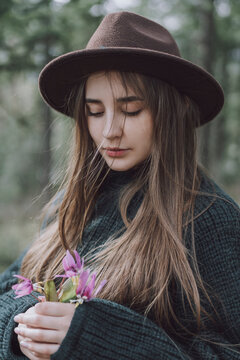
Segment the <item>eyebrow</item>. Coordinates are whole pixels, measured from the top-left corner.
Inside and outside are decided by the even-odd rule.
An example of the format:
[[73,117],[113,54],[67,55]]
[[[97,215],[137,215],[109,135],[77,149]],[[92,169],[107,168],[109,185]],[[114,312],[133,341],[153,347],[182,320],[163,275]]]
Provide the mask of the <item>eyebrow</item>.
[[[143,101],[145,100],[141,98],[136,96],[129,96],[127,97],[122,97],[117,99],[117,102],[124,103],[132,102],[137,101]],[[87,103],[93,103],[100,104],[103,102],[100,100],[96,99],[86,98],[85,101]]]

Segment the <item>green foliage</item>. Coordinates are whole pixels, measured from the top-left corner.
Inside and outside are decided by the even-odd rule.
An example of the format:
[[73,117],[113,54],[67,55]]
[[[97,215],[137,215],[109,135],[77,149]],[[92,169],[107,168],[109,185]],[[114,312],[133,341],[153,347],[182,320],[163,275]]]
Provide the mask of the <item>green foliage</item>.
[[83,46],[90,35],[99,23],[101,16],[92,16],[90,12],[91,7],[96,4],[101,4],[102,1],[69,1],[64,5],[60,5],[57,1],[51,0],[41,0],[37,1],[29,0],[14,0],[3,2],[3,8],[0,14],[1,27],[0,44],[1,51],[0,62],[0,69],[12,72],[18,72],[22,70],[29,72],[29,70],[39,72],[44,65],[53,58],[61,54]]
[[52,280],[47,280],[49,281],[45,281],[44,286],[44,292],[46,300],[46,301],[57,302],[58,302],[58,298],[54,281]]
[[62,287],[62,290],[60,298],[60,302],[66,303],[70,301],[68,300],[75,299],[76,297],[76,292],[78,285],[78,277],[77,279],[73,277],[74,278],[68,278],[65,282]]

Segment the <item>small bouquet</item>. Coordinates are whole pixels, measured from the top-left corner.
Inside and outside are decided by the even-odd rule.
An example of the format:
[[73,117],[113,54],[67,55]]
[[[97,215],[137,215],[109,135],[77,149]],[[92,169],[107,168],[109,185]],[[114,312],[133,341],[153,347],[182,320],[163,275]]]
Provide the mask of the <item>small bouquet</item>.
[[[62,263],[65,273],[64,275],[58,275],[54,278],[63,278],[57,290],[54,280],[48,280],[43,282],[33,283],[28,279],[20,275],[13,275],[23,281],[11,287],[15,292],[17,298],[31,294],[35,298],[40,302],[44,301],[69,303],[75,303],[76,307],[86,301],[88,301],[95,297],[101,290],[106,283],[106,280],[103,280],[94,292],[95,287],[96,273],[90,273],[89,269],[84,269],[84,260],[80,258],[79,254],[75,249],[74,253],[75,259],[70,253],[67,249],[66,255],[63,259]],[[34,291],[42,294],[37,298],[31,293]]]

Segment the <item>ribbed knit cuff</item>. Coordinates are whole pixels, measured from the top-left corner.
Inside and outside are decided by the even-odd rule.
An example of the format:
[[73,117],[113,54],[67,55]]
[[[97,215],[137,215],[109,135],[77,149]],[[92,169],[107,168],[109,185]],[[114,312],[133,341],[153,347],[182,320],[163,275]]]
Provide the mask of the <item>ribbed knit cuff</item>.
[[17,336],[14,332],[14,328],[18,325],[13,320],[16,315],[25,311],[36,303],[35,299],[29,296],[21,298],[14,299],[14,294],[12,290],[0,297],[0,360],[8,360],[27,359],[21,352],[17,340]]
[[68,332],[58,351],[50,357],[51,359],[58,360],[66,359],[71,360],[78,360],[82,359],[87,360],[111,360],[115,359],[120,360],[149,360],[158,359],[179,360],[187,359],[172,340],[168,336],[163,329],[160,328],[151,321],[126,307],[120,305],[106,300],[96,299],[77,307]]
[[[69,359],[67,360],[76,359],[80,359],[80,351],[79,352],[80,344],[80,338],[84,330],[84,321],[87,316],[88,304],[83,303],[82,305],[79,305],[76,309],[68,331],[58,351],[51,356],[51,359],[56,360]],[[76,353],[79,353],[77,355],[76,357]]]

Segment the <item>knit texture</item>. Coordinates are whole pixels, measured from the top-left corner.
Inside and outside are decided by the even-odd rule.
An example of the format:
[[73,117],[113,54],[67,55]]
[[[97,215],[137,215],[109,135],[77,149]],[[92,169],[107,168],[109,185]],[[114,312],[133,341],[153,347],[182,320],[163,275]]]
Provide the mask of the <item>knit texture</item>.
[[[212,344],[195,337],[184,341],[166,332],[154,322],[154,318],[149,319],[123,305],[100,299],[95,299],[78,307],[75,312],[68,332],[59,349],[51,358],[57,360],[67,359],[72,360],[128,359],[135,360],[157,359],[176,360],[180,359],[221,360],[240,360],[240,346],[233,348],[224,348],[219,345]],[[201,277],[217,295],[221,304],[212,296],[212,300],[218,311],[220,316],[216,325],[206,322],[207,328],[201,336],[210,340],[227,344],[240,343],[240,216],[239,207],[214,183],[204,178],[201,185],[201,190],[210,193],[216,192],[219,196],[205,212],[203,211],[214,199],[210,196],[198,196],[196,201],[195,214],[200,214],[194,222],[195,232],[195,246]],[[122,230],[124,226],[118,206],[119,190],[128,182],[132,175],[131,171],[119,173],[111,171],[109,179],[104,187],[95,207],[94,215],[84,231],[82,245],[77,249],[82,257],[89,251],[102,244],[114,233]],[[15,263],[0,276],[0,360],[27,359],[20,351],[16,336],[13,330],[17,324],[13,322],[14,315],[25,311],[36,302],[31,296],[15,299],[11,287],[17,280],[11,276],[18,273],[23,255]],[[181,301],[177,297],[176,302],[176,313],[183,324],[187,325],[193,320],[190,312],[184,313]],[[142,195],[140,191],[130,203],[129,216],[133,218],[142,200]],[[187,247],[191,252],[190,228],[186,240]]]

